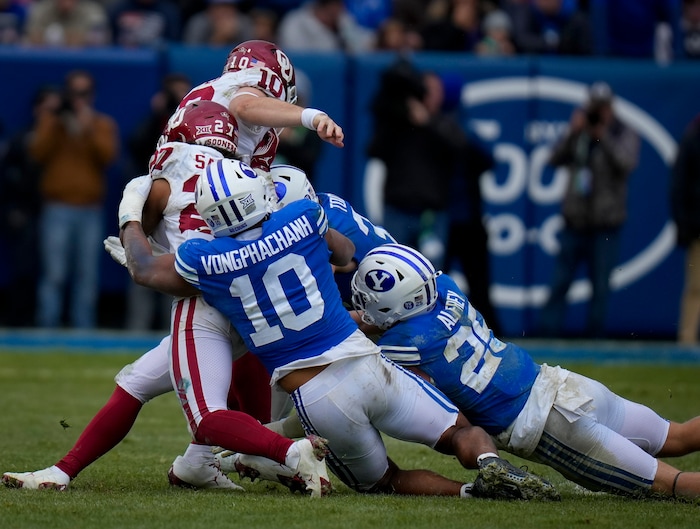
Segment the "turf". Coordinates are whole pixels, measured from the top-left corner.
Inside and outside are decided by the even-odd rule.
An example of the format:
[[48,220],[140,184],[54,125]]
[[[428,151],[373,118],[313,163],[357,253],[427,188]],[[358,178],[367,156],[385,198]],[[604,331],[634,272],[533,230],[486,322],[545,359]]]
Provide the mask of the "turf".
[[[545,475],[555,483],[563,495],[560,503],[494,501],[358,495],[334,479],[336,494],[318,500],[291,494],[279,485],[243,482],[246,492],[192,491],[169,488],[165,474],[175,456],[184,450],[189,440],[184,420],[173,393],[147,404],[129,436],[115,449],[81,473],[66,492],[13,490],[0,487],[0,529],[40,527],[63,528],[198,528],[213,529],[221,527],[258,528],[446,528],[455,527],[536,529],[574,527],[618,528],[697,527],[699,504],[653,500],[635,500],[581,491],[548,468],[508,456],[511,461]],[[30,471],[53,464],[70,448],[85,425],[111,394],[114,374],[135,356],[126,354],[24,353],[0,350],[0,471]],[[671,420],[682,420],[696,415],[700,396],[700,365],[612,365],[574,364],[565,366],[602,381],[624,397],[647,404]],[[402,467],[429,468],[454,478],[468,480],[476,474],[462,469],[454,458],[438,455],[425,447],[387,439],[390,454]],[[700,469],[700,454],[669,462],[684,470]]]

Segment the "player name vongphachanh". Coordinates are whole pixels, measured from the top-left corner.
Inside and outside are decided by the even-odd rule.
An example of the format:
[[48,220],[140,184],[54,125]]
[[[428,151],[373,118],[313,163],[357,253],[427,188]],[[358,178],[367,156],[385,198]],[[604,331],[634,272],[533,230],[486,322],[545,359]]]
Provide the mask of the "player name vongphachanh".
[[221,254],[201,256],[202,265],[207,274],[220,274],[242,269],[250,264],[254,264],[276,254],[302,239],[312,234],[313,230],[309,220],[304,216],[294,220],[280,229],[243,247]]

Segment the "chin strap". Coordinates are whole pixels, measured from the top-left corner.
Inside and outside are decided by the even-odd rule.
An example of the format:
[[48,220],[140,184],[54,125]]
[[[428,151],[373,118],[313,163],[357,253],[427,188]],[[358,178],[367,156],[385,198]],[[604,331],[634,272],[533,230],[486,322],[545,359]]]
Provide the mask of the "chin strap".
[[680,475],[684,473],[684,471],[679,471],[677,475],[675,476],[672,487],[672,498],[676,499],[677,498],[676,493],[676,488],[678,480],[680,476]]

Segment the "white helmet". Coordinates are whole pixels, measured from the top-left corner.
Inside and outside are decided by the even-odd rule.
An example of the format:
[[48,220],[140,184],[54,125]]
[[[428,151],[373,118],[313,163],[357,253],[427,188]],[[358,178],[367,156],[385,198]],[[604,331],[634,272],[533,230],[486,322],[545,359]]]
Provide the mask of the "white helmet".
[[427,311],[435,304],[437,297],[436,277],[440,275],[426,257],[416,250],[404,245],[396,244],[386,244],[369,251],[359,264],[351,282],[353,306],[358,310],[364,311],[362,318],[365,323],[386,329],[398,321],[404,320]]
[[305,172],[298,168],[290,165],[278,164],[271,166],[271,176],[274,183],[278,201],[278,207],[281,208],[292,202],[303,199],[308,199],[319,202],[314,189],[307,177]]
[[232,159],[221,159],[208,165],[197,181],[195,192],[195,207],[209,227],[215,237],[224,237],[237,234],[258,224],[269,212],[263,178],[257,175],[254,170],[241,161]]

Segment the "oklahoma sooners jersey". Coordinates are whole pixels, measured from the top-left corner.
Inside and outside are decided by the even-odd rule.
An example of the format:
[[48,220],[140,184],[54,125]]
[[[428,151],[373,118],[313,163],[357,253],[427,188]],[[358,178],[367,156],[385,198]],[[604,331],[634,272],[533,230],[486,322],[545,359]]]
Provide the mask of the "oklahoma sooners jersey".
[[[285,101],[284,92],[276,89],[276,83],[277,77],[270,75],[266,69],[249,68],[238,71],[225,73],[218,77],[201,84],[191,90],[183,99],[178,108],[183,108],[187,103],[197,100],[210,100],[220,104],[227,108],[237,91],[244,87],[253,87],[261,90],[271,97]],[[237,152],[241,160],[255,169],[262,169],[269,172],[269,167],[275,155],[279,141],[278,134],[275,130],[265,126],[253,125],[238,120],[238,147]]]
[[[177,252],[175,267],[179,274],[202,291],[204,299],[228,318],[238,330],[250,351],[259,356],[274,381],[281,375],[279,369],[293,363],[300,367],[323,365],[334,360],[332,348],[347,339],[358,328],[341,302],[329,261],[329,251],[324,236],[328,228],[326,216],[321,206],[310,200],[298,200],[273,213],[263,225],[236,238],[222,237],[207,241],[191,239],[182,244]],[[369,354],[359,350],[342,356]]]
[[513,344],[500,342],[486,325],[483,319],[450,277],[444,274],[437,277],[438,300],[432,310],[398,323],[386,330],[377,343],[385,355],[401,365],[418,367],[432,377],[434,383],[471,421],[493,435],[501,433],[513,422],[525,405],[540,368],[525,351]]
[[195,185],[200,173],[211,163],[224,157],[218,150],[205,146],[176,142],[169,142],[160,146],[152,155],[149,165],[149,172],[153,180],[165,179],[170,187],[170,195],[163,213],[163,217],[151,237],[166,253],[174,253],[178,246],[186,240],[188,231],[200,231],[207,226],[195,208]]

